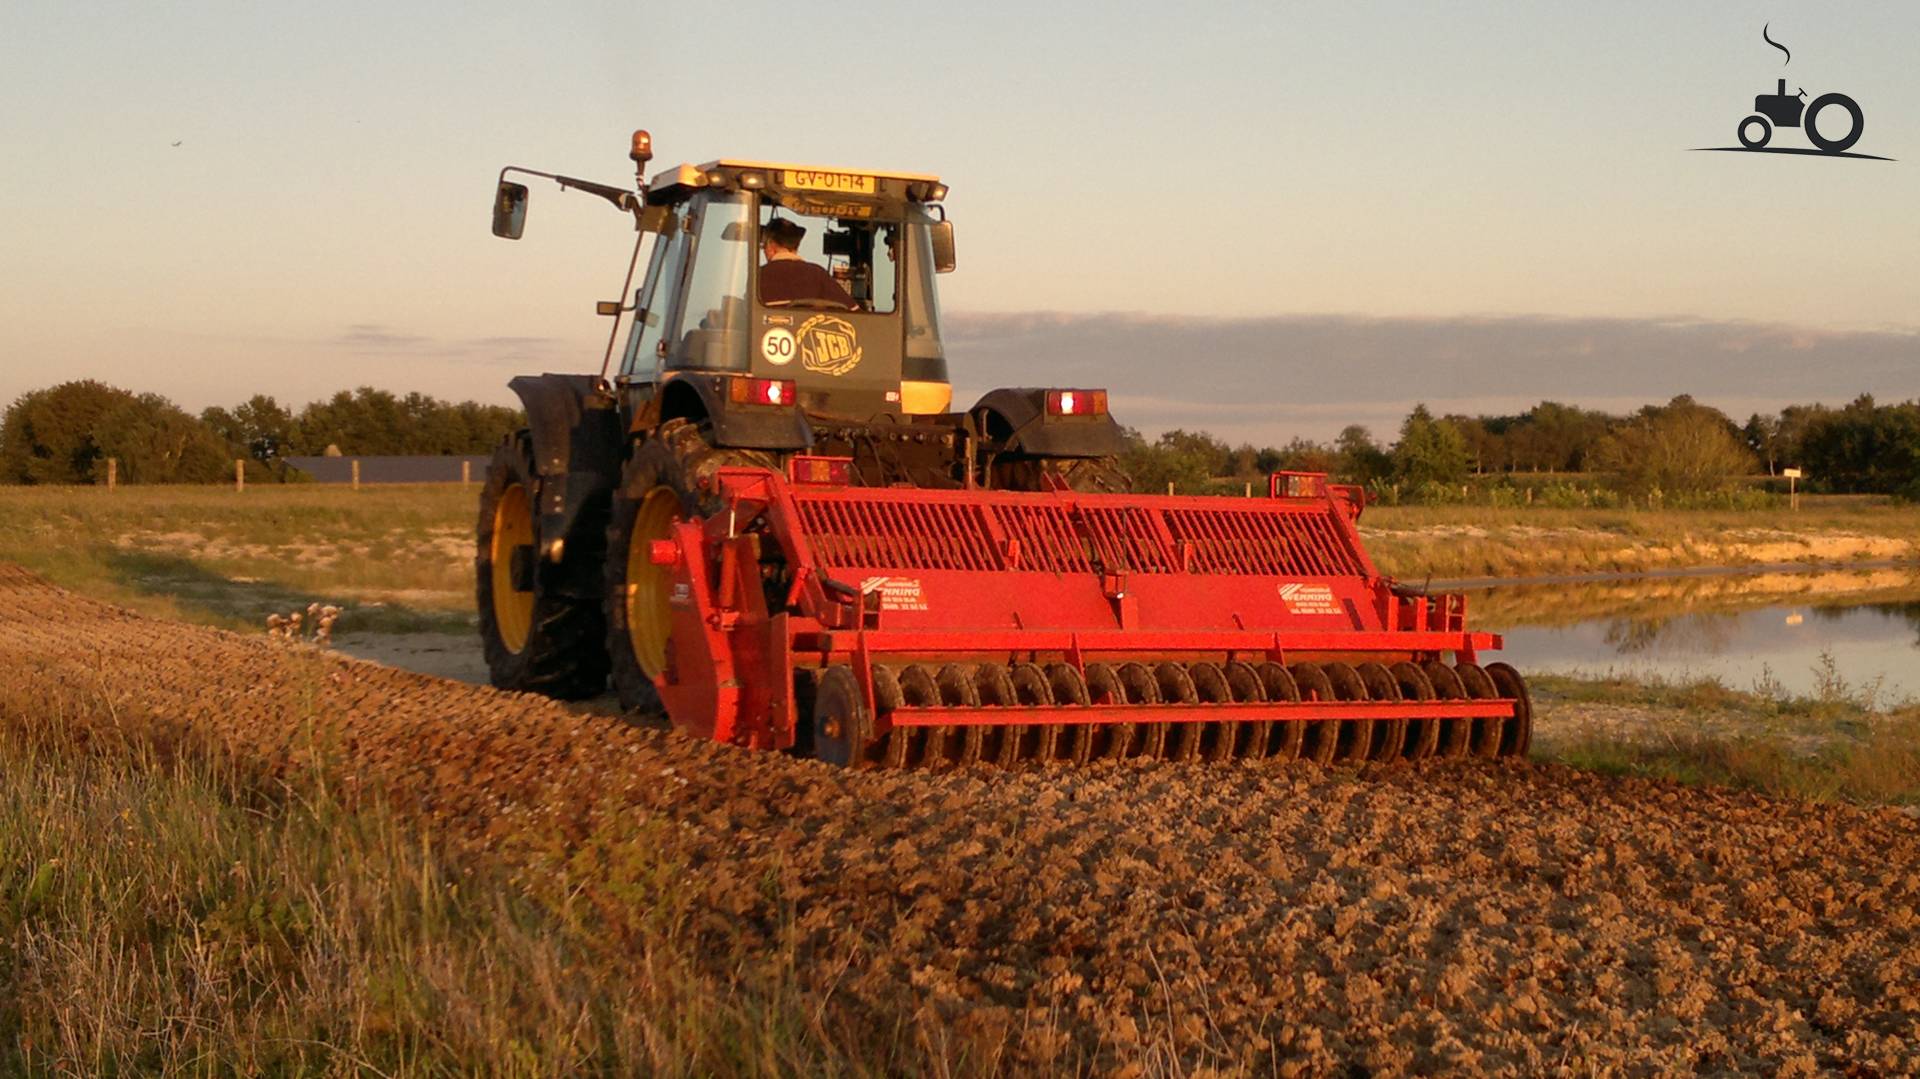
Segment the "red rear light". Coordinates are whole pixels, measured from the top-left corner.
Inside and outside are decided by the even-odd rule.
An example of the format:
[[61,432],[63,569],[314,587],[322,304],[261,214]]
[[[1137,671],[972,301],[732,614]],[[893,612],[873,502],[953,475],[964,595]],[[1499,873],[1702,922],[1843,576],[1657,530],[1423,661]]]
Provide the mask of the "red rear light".
[[1270,498],[1325,498],[1327,487],[1327,474],[1315,472],[1277,472],[1270,475]]
[[788,477],[793,483],[844,486],[851,482],[851,458],[808,455],[796,455],[788,460]]
[[752,378],[733,378],[730,385],[729,396],[731,403],[779,407],[791,407],[796,403],[795,392],[795,382],[791,380]]
[[1104,415],[1108,412],[1107,393],[1106,389],[1057,389],[1047,391],[1046,406],[1049,415],[1067,416]]

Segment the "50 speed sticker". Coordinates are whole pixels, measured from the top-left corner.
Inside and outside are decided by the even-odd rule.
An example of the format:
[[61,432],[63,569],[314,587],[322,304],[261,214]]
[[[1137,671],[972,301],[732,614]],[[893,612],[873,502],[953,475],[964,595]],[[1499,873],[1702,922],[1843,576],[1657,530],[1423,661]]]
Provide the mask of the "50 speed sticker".
[[766,361],[776,366],[785,365],[793,360],[796,350],[796,342],[794,334],[788,329],[775,327],[767,330],[761,340],[761,352]]

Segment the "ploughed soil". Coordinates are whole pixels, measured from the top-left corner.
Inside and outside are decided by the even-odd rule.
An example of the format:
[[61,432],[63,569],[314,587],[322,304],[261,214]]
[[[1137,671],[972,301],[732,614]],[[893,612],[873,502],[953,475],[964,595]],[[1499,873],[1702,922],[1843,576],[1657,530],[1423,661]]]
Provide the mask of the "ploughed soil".
[[641,925],[647,912],[621,912],[639,876],[669,871],[676,918],[737,966],[743,954],[790,955],[825,1008],[973,1070],[1323,1074],[1669,1072],[1886,1075],[1920,1073],[1920,822],[1892,811],[1789,802],[1521,763],[1461,761],[1324,771],[1309,764],[1129,765],[1024,772],[850,773],[809,761],[719,747],[562,706],[249,637],[142,618],[0,566],[0,722],[61,717],[166,741],[186,737],[222,747],[268,776],[304,770],[394,805],[453,852],[533,873],[559,873],[614,926]]

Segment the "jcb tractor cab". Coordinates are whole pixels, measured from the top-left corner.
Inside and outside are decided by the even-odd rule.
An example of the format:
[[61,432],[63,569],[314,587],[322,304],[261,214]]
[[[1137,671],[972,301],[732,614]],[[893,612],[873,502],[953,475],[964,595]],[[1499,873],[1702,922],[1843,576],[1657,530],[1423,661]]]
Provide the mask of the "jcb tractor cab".
[[[599,374],[520,375],[509,383],[526,407],[530,426],[501,446],[489,471],[479,526],[479,602],[483,637],[495,685],[571,698],[598,693],[610,671],[625,706],[654,708],[668,644],[664,579],[647,561],[648,544],[665,539],[676,520],[710,515],[720,506],[713,475],[728,464],[769,467],[794,479],[869,487],[1125,490],[1129,484],[1113,463],[1122,441],[1100,389],[1041,388],[993,390],[965,411],[954,412],[934,278],[955,266],[954,232],[942,205],[948,187],[932,175],[818,168],[729,159],[668,169],[646,181],[652,141],[644,130],[633,135],[636,186],[628,189],[510,166],[501,173],[492,215],[495,236],[520,238],[530,195],[509,173],[542,177],[603,198],[632,217],[639,234],[619,300],[597,305],[615,320]],[[763,271],[762,259],[807,263]],[[651,244],[638,289],[633,280]]]

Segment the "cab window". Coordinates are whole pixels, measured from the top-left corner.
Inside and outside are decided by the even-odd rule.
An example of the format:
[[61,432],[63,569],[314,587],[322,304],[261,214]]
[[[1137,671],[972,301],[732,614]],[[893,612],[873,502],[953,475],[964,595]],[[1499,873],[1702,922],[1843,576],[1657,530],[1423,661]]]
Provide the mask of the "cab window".
[[677,358],[680,364],[710,368],[743,366],[746,362],[745,342],[748,272],[754,261],[749,238],[751,207],[745,194],[716,194],[706,201],[694,230],[691,255],[692,268],[686,291]]
[[[865,312],[892,313],[898,308],[899,268],[904,240],[899,223],[869,221],[801,212],[800,207],[777,207],[770,204],[762,208],[760,219],[762,227],[776,215],[799,224],[806,230],[798,252],[801,258],[827,270]],[[758,264],[764,264],[763,253]]]

